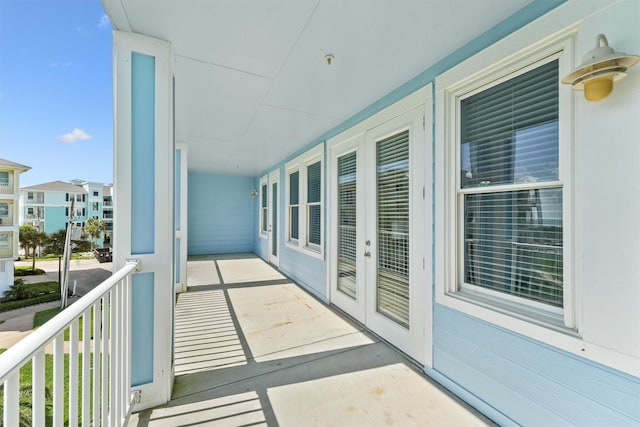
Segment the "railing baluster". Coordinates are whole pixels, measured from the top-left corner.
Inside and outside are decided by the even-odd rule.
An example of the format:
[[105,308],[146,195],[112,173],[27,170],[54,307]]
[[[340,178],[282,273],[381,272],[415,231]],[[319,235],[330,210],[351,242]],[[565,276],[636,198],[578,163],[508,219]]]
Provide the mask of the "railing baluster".
[[83,313],[82,318],[83,325],[82,342],[82,399],[81,422],[83,427],[88,427],[90,422],[91,397],[90,392],[91,377],[90,370],[91,355],[90,350],[91,316],[91,310],[89,309]]
[[6,378],[4,384],[4,402],[3,425],[8,426],[19,425],[19,369],[18,369]]
[[117,370],[116,366],[117,358],[116,351],[117,331],[115,326],[117,319],[117,287],[114,287],[110,293],[110,307],[109,328],[110,332],[109,349],[109,409],[108,413],[109,425],[115,425],[115,419],[117,415],[116,410],[115,394],[117,386],[116,379]]
[[79,373],[78,354],[78,345],[79,323],[77,317],[71,324],[69,330],[70,337],[69,342],[69,401],[68,424],[70,427],[74,427],[78,425],[78,377]]
[[32,421],[34,426],[45,425],[45,355],[44,348],[41,348],[34,356],[32,360]]
[[101,377],[100,373],[101,363],[100,347],[101,339],[101,299],[100,299],[93,305],[94,321],[93,348],[93,406],[92,404],[93,412],[93,426],[100,426],[100,413],[101,415],[100,398],[101,385],[100,381]]
[[120,283],[113,287],[113,293],[114,301],[112,305],[112,323],[111,330],[112,332],[111,347],[112,367],[113,371],[111,374],[112,383],[111,400],[111,415],[118,425],[120,422],[120,404],[121,386],[120,377],[121,361],[120,357],[121,321],[121,311],[120,288]]
[[64,423],[64,330],[54,337],[53,344],[53,427],[62,427]]
[[[50,344],[53,348],[53,406],[53,427],[65,424],[65,413],[69,414],[66,422],[71,426],[121,425],[128,418],[132,403],[130,362],[131,358],[130,310],[131,275],[140,262],[128,261],[126,265],[82,298],[0,355],[0,382],[4,388],[4,400],[0,405],[3,409],[2,425],[10,426],[19,425],[22,415],[20,408],[20,370],[27,362],[32,362],[32,411],[31,424],[38,426],[48,424],[46,408],[49,404],[45,379],[48,374],[46,350]],[[65,344],[64,335],[68,329],[71,341]],[[82,319],[83,331],[79,332],[80,319]],[[69,398],[68,407],[65,403],[65,393]],[[64,381],[68,373],[70,382]]]
[[110,335],[108,319],[109,319],[110,291],[102,297],[102,341],[101,350],[102,356],[101,365],[101,416],[101,425],[106,427],[108,419],[108,362],[109,358],[108,349],[108,344]]
[[128,391],[124,396],[125,402],[125,414],[129,413],[131,406],[131,369],[131,329],[130,325],[131,313],[130,309],[131,299],[131,276],[128,276],[123,279],[125,288],[124,295],[123,315],[125,319],[125,326],[123,334],[123,344],[125,356],[124,363],[124,382]]

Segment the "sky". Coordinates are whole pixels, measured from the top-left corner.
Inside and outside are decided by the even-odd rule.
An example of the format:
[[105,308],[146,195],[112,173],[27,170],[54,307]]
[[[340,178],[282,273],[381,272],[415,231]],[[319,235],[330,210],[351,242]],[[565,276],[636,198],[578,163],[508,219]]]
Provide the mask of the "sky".
[[20,186],[25,187],[57,180],[68,181],[76,178],[89,181],[109,183],[113,182],[112,33],[112,28],[99,0],[0,0],[0,158],[30,166],[31,170],[20,175]]

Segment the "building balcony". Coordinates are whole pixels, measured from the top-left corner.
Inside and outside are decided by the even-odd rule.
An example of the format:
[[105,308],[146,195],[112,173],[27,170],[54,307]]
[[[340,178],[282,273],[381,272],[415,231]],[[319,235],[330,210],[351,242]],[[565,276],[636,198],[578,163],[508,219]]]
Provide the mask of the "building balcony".
[[14,192],[14,186],[12,182],[0,182],[0,194],[13,194]]
[[2,217],[0,217],[0,227],[3,226],[11,226],[17,224],[17,221],[14,221],[14,217],[11,215],[10,216]]

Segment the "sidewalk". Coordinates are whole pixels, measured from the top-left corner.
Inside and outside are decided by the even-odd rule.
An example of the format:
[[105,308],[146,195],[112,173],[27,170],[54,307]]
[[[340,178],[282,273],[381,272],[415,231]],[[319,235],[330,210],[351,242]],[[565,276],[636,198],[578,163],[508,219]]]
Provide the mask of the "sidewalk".
[[[58,307],[60,306],[60,301],[54,301],[0,313],[0,322],[5,321],[0,324],[0,348],[7,349],[32,332],[33,328],[33,322],[35,314],[40,311]],[[73,303],[77,298],[69,297],[69,304]]]
[[[60,306],[60,300],[0,313],[0,327],[0,348],[8,348],[29,334],[33,329],[33,319],[37,312]],[[77,283],[76,293],[80,298],[111,275],[112,263],[100,263],[94,259],[70,260],[69,286],[72,291],[75,280]],[[58,260],[36,261],[36,267],[46,271],[45,275],[21,277],[25,283],[34,283],[58,280]],[[14,263],[18,265],[31,265],[31,260],[25,260]],[[77,300],[77,297],[69,297],[69,305]]]

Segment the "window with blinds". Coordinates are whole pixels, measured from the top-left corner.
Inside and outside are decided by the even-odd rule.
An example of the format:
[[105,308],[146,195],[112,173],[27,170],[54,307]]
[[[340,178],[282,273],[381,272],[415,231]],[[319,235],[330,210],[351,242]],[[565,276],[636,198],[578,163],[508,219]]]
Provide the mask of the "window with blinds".
[[289,228],[289,240],[297,241],[299,238],[299,171],[289,174],[289,204],[288,208]]
[[266,234],[267,230],[267,223],[268,219],[267,214],[267,185],[263,184],[261,187],[261,232]]
[[319,161],[307,166],[307,243],[310,245],[321,245],[321,162]]
[[355,299],[356,295],[356,226],[357,216],[356,191],[357,185],[356,174],[357,154],[353,152],[338,158],[338,203],[337,210],[338,214],[337,253],[337,289]]
[[462,217],[463,273],[464,285],[492,290],[557,307],[563,307],[563,192],[559,177],[558,85],[559,80],[557,59],[460,101],[459,199]]
[[377,264],[378,270],[376,287],[377,303],[377,311],[405,328],[409,328],[409,137],[409,131],[407,130],[377,142],[377,209],[378,213],[377,224]]

